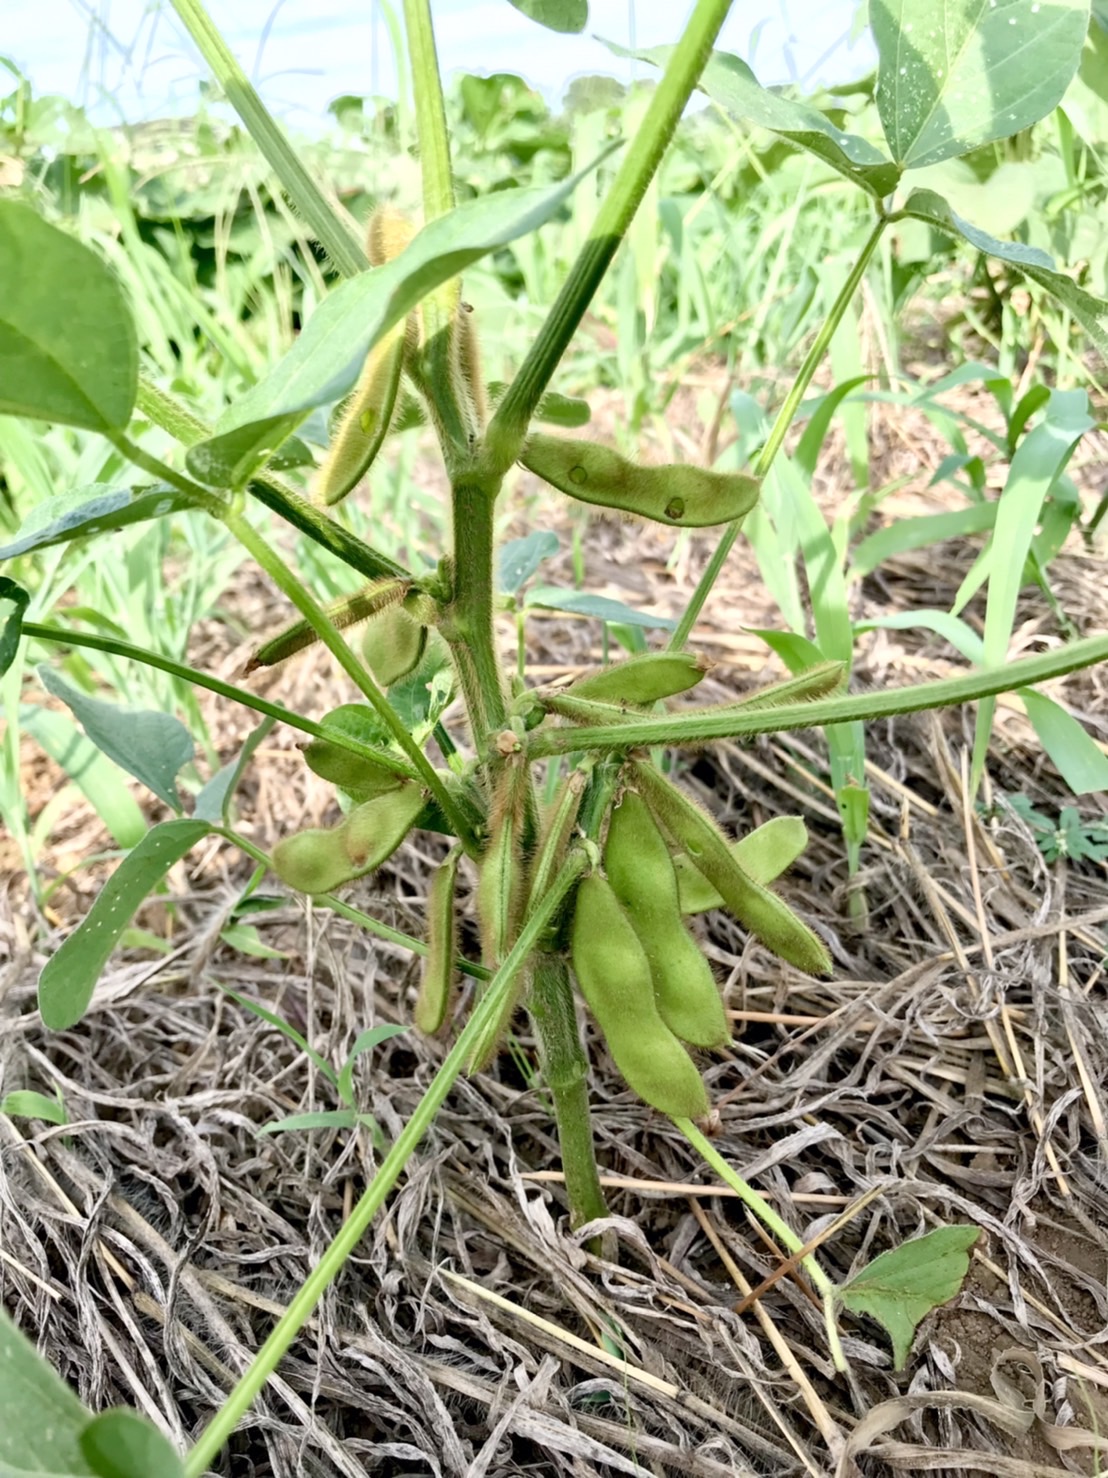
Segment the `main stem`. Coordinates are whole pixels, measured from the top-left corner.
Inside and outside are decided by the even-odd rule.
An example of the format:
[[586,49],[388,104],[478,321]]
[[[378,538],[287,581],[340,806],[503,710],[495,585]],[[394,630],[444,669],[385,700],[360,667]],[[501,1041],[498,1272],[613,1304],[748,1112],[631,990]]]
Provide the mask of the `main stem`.
[[497,486],[475,480],[459,482],[452,490],[453,520],[453,595],[441,624],[454,656],[479,757],[485,758],[489,735],[508,724],[503,674],[496,649],[494,625],[494,508]]
[[545,1081],[553,1098],[566,1187],[573,1227],[607,1216],[608,1211],[596,1164],[588,1091],[588,1063],[580,1037],[567,965],[561,955],[539,953],[528,1010],[537,1034]]
[[[876,222],[856,262],[819,330],[779,411],[769,435],[751,469],[758,481],[764,479],[771,467],[814,375],[863,277],[887,224],[887,218],[882,214]],[[671,637],[669,645],[674,651],[684,647],[724,565],[743,524],[744,519],[738,519],[728,526],[705,570],[688,605]]]

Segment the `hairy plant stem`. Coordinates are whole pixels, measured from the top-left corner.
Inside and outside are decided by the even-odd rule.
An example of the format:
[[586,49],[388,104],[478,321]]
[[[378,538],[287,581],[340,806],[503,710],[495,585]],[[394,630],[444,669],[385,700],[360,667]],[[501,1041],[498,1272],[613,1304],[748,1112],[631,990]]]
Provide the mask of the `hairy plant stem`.
[[[283,519],[353,569],[371,579],[387,576],[411,579],[410,573],[387,556],[374,549],[316,507],[277,477],[262,470],[247,486],[248,493]],[[186,447],[210,437],[213,429],[140,370],[136,403],[142,414]],[[209,494],[218,509],[219,500],[216,494]]]
[[445,611],[441,629],[451,645],[478,754],[483,761],[487,756],[490,735],[506,727],[508,719],[503,675],[495,645],[494,620],[494,534],[493,511],[498,486],[474,479],[455,484],[452,490],[453,524],[453,595]]
[[485,438],[490,471],[501,476],[515,462],[541,397],[602,280],[659,165],[731,6],[731,0],[698,0],[682,36],[675,47],[635,137],[629,147],[583,247],[526,358],[496,410]]
[[313,1313],[324,1292],[357,1247],[374,1216],[394,1186],[483,1033],[488,1030],[514,980],[552,918],[578,880],[587,863],[582,851],[571,852],[546,897],[538,902],[509,954],[495,975],[417,1107],[389,1151],[353,1211],[289,1305],[243,1376],[184,1460],[185,1478],[199,1478],[206,1472]]
[[385,751],[365,746],[340,730],[328,728],[293,711],[187,665],[114,637],[76,632],[42,623],[23,622],[22,634],[27,637],[58,644],[103,651],[165,672],[191,685],[202,688],[300,731],[311,737],[323,739],[353,754],[381,765],[406,778],[414,778],[412,767]]
[[[751,469],[751,474],[761,481],[769,471],[816,371],[863,277],[889,220],[882,214],[875,223],[857,259],[818,332],[776,417],[770,432]],[[727,527],[670,639],[669,648],[678,650],[684,647],[725,563],[745,520],[741,517]]]
[[541,729],[529,736],[525,746],[530,760],[587,749],[618,750],[658,745],[693,746],[720,739],[822,727],[831,724],[882,718],[964,703],[1035,685],[1108,660],[1108,634],[1100,634],[1045,653],[1011,662],[1000,668],[977,669],[962,676],[891,689],[759,710],[724,708],[717,712],[705,711],[636,720],[625,724]]
[[316,179],[296,153],[278,122],[273,118],[199,0],[172,0],[176,13],[189,32],[216,79],[280,181],[292,206],[303,218],[342,276],[352,277],[367,269],[365,255],[355,227],[336,201],[326,198]]
[[544,1076],[553,1100],[566,1187],[573,1227],[607,1216],[608,1211],[597,1170],[588,1096],[588,1061],[582,1045],[567,965],[563,956],[539,951],[528,1008],[538,1040]]
[[224,507],[224,500],[209,489],[202,487],[141,448],[120,432],[107,431],[103,434],[111,443],[129,462],[172,486],[189,497],[195,506],[219,517]]
[[476,840],[472,828],[422,750],[375,681],[327,617],[323,610],[275,551],[240,512],[232,508],[222,514],[227,527],[286,597],[293,603],[367,700],[410,761],[417,776],[435,799],[454,832],[470,855],[476,852]]

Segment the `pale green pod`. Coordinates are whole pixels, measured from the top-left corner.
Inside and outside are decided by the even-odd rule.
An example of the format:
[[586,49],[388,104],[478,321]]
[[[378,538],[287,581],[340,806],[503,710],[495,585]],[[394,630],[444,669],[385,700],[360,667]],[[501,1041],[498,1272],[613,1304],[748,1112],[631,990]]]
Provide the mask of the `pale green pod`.
[[519,459],[527,468],[564,493],[589,504],[609,507],[676,527],[698,527],[730,522],[745,515],[756,504],[761,484],[747,474],[714,472],[685,464],[641,468],[611,448],[587,440],[534,433],[529,436]]
[[836,694],[845,686],[846,664],[838,660],[817,664],[797,674],[752,692],[731,703],[714,707],[712,711],[735,709],[754,710],[776,707],[803,701],[813,701]]
[[542,819],[540,830],[540,841],[533,865],[530,898],[533,905],[541,900],[552,883],[564,859],[574,831],[586,781],[586,775],[580,770],[570,773],[557,796]]
[[392,604],[372,619],[366,629],[362,643],[363,657],[379,684],[386,689],[415,669],[423,655],[427,640],[427,628],[414,619],[402,604]]
[[339,503],[356,486],[372,465],[389,431],[396,405],[405,351],[406,322],[402,321],[390,329],[370,350],[360,377],[342,411],[328,450],[316,476],[314,492],[317,501],[329,507]]
[[[340,631],[373,617],[387,606],[403,599],[411,587],[409,581],[388,578],[372,582],[352,596],[342,598],[325,608],[329,621]],[[257,648],[244,669],[246,673],[284,661],[320,640],[318,633],[306,619],[289,626]]]
[[631,922],[609,883],[594,873],[583,880],[578,889],[571,932],[571,951],[574,971],[582,993],[607,1042],[615,1064],[625,1081],[646,1103],[675,1118],[701,1118],[708,1112],[708,1096],[692,1058],[660,1017],[655,1001],[649,961]]
[[719,990],[710,966],[684,924],[679,903],[677,879],[668,848],[645,802],[633,791],[627,791],[611,814],[603,859],[608,880],[631,921],[649,961],[658,1012],[666,1026],[681,1040],[705,1048],[720,1047],[731,1037]]
[[440,1029],[446,1017],[454,982],[458,932],[455,905],[455,888],[461,848],[454,848],[436,871],[429,887],[427,909],[428,926],[427,953],[424,960],[421,981],[413,1013],[413,1020],[418,1030],[430,1036]]
[[426,801],[420,785],[410,782],[397,789],[371,799],[353,808],[339,828],[352,870],[351,878],[360,877],[376,869],[396,851],[412,829]]
[[273,849],[271,860],[273,870],[283,883],[294,890],[308,894],[328,893],[350,880],[351,868],[340,827],[332,828],[309,828],[281,840]]
[[686,652],[667,652],[641,653],[600,669],[573,682],[566,691],[573,696],[614,704],[647,705],[689,690],[699,683],[712,664],[703,656]]
[[825,946],[779,897],[754,880],[741,868],[721,831],[697,805],[648,764],[636,762],[632,766],[636,786],[641,790],[658,822],[720,894],[724,904],[740,922],[780,958],[811,974],[827,974],[832,968]]
[[[305,761],[313,772],[359,801],[364,801],[398,788],[408,779],[392,756],[382,756],[380,760],[361,756],[324,738],[314,738],[303,749]],[[323,727],[359,739],[365,733],[371,712],[365,704],[348,704],[335,709],[322,720]]]
[[[756,883],[768,885],[789,868],[805,850],[808,842],[807,828],[802,818],[795,816],[774,817],[729,847],[741,869]],[[677,879],[681,911],[686,915],[697,914],[723,906],[723,900],[717,891],[694,866],[686,854],[680,852],[672,858]]]
[[526,873],[521,848],[521,835],[527,771],[521,759],[503,761],[494,783],[494,792],[489,821],[489,842],[479,862],[476,902],[485,963],[494,967],[502,962],[513,944],[521,922],[526,895]]

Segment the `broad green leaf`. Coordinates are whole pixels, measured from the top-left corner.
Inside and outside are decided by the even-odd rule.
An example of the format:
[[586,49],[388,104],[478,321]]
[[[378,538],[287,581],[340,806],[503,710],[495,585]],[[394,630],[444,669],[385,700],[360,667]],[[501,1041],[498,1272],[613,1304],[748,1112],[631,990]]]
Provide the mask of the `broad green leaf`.
[[137,389],[137,343],[126,301],[114,274],[92,250],[44,220],[28,205],[9,199],[0,203],[0,412],[103,431],[128,425]]
[[979,1229],[971,1226],[942,1227],[878,1256],[837,1291],[838,1300],[853,1313],[866,1313],[884,1326],[893,1341],[894,1369],[903,1369],[915,1330],[927,1313],[953,1298],[960,1289],[969,1267],[969,1253],[979,1235]]
[[182,810],[174,779],[182,767],[193,758],[194,744],[183,724],[173,716],[152,711],[124,709],[103,700],[93,698],[68,683],[50,667],[43,665],[37,669],[39,678],[46,690],[66,704],[81,724],[87,736],[101,751],[140,781],[175,811]]
[[0,1416],[0,1478],[8,1474],[55,1475],[59,1478],[94,1478],[95,1470],[89,1465],[80,1449],[80,1436],[90,1417],[75,1395],[12,1322],[6,1311],[0,1309]]
[[596,618],[606,621],[623,623],[633,626],[671,630],[677,625],[673,619],[636,611],[618,601],[573,590],[565,590],[555,587],[543,586],[531,589],[527,594],[525,603],[529,607],[536,607]]
[[293,348],[263,380],[237,399],[218,421],[214,437],[190,447],[186,458],[194,477],[216,486],[240,486],[313,408],[336,401],[351,390],[373,345],[435,288],[487,254],[539,228],[559,210],[588,170],[553,187],[539,186],[500,191],[468,202],[429,223],[396,259],[340,284],[312,315]]
[[[762,86],[746,63],[734,55],[719,51],[713,52],[696,86],[727,111],[778,135],[813,154],[880,200],[895,191],[901,172],[898,166],[865,138],[843,132],[814,107]],[[633,52],[608,42],[604,43],[617,55],[636,58],[664,68],[674,47],[664,46]]]
[[39,977],[38,997],[43,1023],[51,1030],[63,1030],[77,1023],[87,1008],[96,984],[118,940],[142,902],[165,877],[171,867],[212,830],[205,822],[176,818],[154,827],[122,860],[97,897],[85,919],[70,934],[46,964]]
[[184,1478],[185,1471],[181,1458],[166,1438],[137,1412],[118,1408],[94,1417],[81,1434],[80,1443],[82,1452],[99,1478]]
[[[442,643],[432,636],[423,658],[412,672],[388,687],[388,700],[418,744],[423,744],[443,713],[453,700],[455,692],[455,669]],[[391,734],[383,733],[380,742],[394,745]]]
[[339,1096],[350,1108],[354,1108],[353,1079],[354,1067],[358,1057],[364,1053],[372,1050],[383,1042],[395,1036],[404,1034],[409,1030],[406,1026],[398,1024],[384,1024],[362,1031],[356,1039],[338,1076],[337,1085]]
[[230,947],[240,952],[257,958],[272,959],[285,959],[289,957],[287,953],[274,948],[263,941],[256,927],[252,925],[239,923],[230,925],[221,931],[220,939]]
[[544,27],[559,33],[581,33],[588,21],[588,0],[508,0],[514,8]]
[[248,736],[236,758],[224,765],[203,787],[196,797],[193,813],[195,818],[215,824],[228,820],[231,799],[245,769],[257,748],[273,728],[275,722],[274,718],[265,718]]
[[870,0],[869,18],[879,57],[876,101],[891,155],[905,168],[919,168],[965,154],[986,143],[1013,135],[1048,115],[1063,96],[1078,67],[1089,21],[1089,0]]
[[1057,269],[1052,256],[1036,247],[997,239],[956,214],[941,197],[931,190],[918,189],[913,191],[897,214],[923,220],[952,236],[961,236],[978,250],[1010,263],[1026,277],[1037,283],[1054,296],[1082,326],[1103,358],[1108,359],[1108,302],[1080,288],[1066,275]]
[[0,676],[6,673],[15,659],[22,633],[23,618],[30,599],[28,592],[9,578],[0,575],[0,602],[12,607],[2,619],[0,630]]
[[1076,794],[1108,791],[1108,758],[1094,742],[1083,726],[1059,704],[1032,689],[1020,689],[1019,694],[1041,744],[1071,790]]
[[50,1097],[32,1090],[16,1090],[7,1094],[0,1102],[0,1113],[16,1117],[36,1118],[55,1125],[66,1125],[68,1119],[64,1105],[59,1099]]
[[515,595],[520,588],[536,571],[542,562],[556,554],[559,548],[558,536],[550,531],[538,530],[525,537],[507,542],[500,548],[498,565],[499,585],[502,592]]
[[146,820],[118,767],[79,731],[67,715],[41,707],[31,707],[20,714],[20,725],[65,772],[87,798],[118,846],[126,850],[136,845],[148,829]]
[[0,548],[0,560],[6,560],[36,549],[119,528],[142,521],[160,517],[194,506],[193,500],[178,490],[166,485],[136,490],[113,488],[106,484],[94,484],[87,487],[61,494],[36,506],[20,528],[14,540]]

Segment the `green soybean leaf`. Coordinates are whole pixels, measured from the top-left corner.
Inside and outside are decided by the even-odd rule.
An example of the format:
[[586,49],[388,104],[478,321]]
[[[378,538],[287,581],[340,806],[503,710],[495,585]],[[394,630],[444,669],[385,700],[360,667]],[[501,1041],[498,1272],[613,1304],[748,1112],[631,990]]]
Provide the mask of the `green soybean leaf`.
[[46,964],[39,977],[38,1000],[43,1022],[50,1030],[63,1030],[77,1023],[83,1016],[104,966],[141,903],[164,878],[172,866],[212,829],[206,822],[176,818],[154,827],[123,859],[101,891],[85,919],[70,934]]
[[1013,135],[1048,115],[1061,99],[1078,68],[1089,20],[1089,0],[909,0],[871,0],[869,18],[879,57],[876,98],[884,132],[894,159],[906,168],[919,168],[968,153],[983,144]]
[[136,1412],[118,1408],[94,1417],[81,1434],[80,1443],[82,1452],[99,1478],[184,1478],[185,1471],[181,1458],[163,1435]]
[[1040,742],[1070,789],[1077,795],[1108,790],[1108,757],[1101,751],[1081,724],[1057,703],[1032,689],[1020,689],[1018,695],[1023,703]]
[[0,1478],[10,1475],[49,1475],[53,1478],[94,1478],[95,1473],[80,1449],[80,1436],[90,1417],[74,1394],[11,1321],[7,1313],[0,1309],[0,1368],[4,1373],[0,1385]]
[[1078,286],[1064,273],[1058,270],[1052,256],[1037,247],[998,239],[970,223],[953,211],[941,196],[930,190],[918,189],[913,191],[898,214],[925,221],[951,236],[961,236],[977,249],[1012,264],[1025,276],[1052,294],[1080,323],[1103,358],[1108,359],[1108,301],[1097,297]]
[[77,729],[66,714],[40,707],[33,707],[21,711],[20,725],[65,772],[87,798],[119,847],[125,849],[133,847],[147,831],[147,822],[118,767]]
[[190,447],[186,458],[194,477],[216,486],[240,486],[315,407],[337,401],[352,389],[374,344],[435,288],[487,254],[539,228],[559,210],[588,169],[552,188],[543,186],[505,190],[466,202],[428,224],[396,259],[341,284],[312,315],[293,348],[263,380],[237,399],[218,421],[214,437]]
[[193,758],[194,744],[186,728],[173,716],[152,711],[129,710],[90,696],[69,684],[50,667],[43,665],[37,669],[39,678],[46,690],[66,704],[81,724],[88,738],[107,756],[138,779],[176,812],[182,809],[174,780],[182,766]]
[[365,1030],[358,1035],[338,1076],[337,1087],[340,1098],[352,1109],[354,1108],[353,1079],[354,1067],[358,1057],[393,1037],[405,1034],[409,1027],[397,1024],[383,1024]]
[[[733,54],[713,52],[696,86],[728,112],[773,132],[799,148],[809,151],[879,200],[893,192],[900,178],[901,169],[880,150],[860,136],[843,132],[816,108],[761,85],[747,64]],[[663,68],[674,48],[667,46],[632,52],[610,42],[604,42],[617,55],[639,59]]]
[[518,11],[546,28],[559,33],[581,33],[588,21],[588,0],[509,0],[510,4]]
[[23,618],[30,599],[28,592],[9,578],[0,576],[0,603],[9,604],[12,608],[3,618],[0,628],[0,676],[6,673],[15,659],[22,633]]
[[969,1226],[942,1227],[878,1256],[836,1291],[839,1301],[852,1312],[868,1314],[884,1326],[893,1341],[894,1369],[903,1369],[915,1330],[927,1313],[956,1296],[968,1271],[970,1250],[979,1237],[979,1228]]
[[505,543],[499,553],[498,575],[500,590],[506,593],[516,594],[524,583],[534,574],[542,562],[556,554],[559,548],[558,536],[551,531],[539,530],[525,537]]
[[10,559],[34,549],[47,547],[173,513],[195,505],[187,495],[167,485],[135,490],[113,488],[106,484],[93,484],[44,501],[35,507],[11,543],[0,547],[0,560]]
[[0,302],[0,412],[103,431],[126,426],[130,418],[137,389],[137,344],[124,294],[109,268],[93,251],[41,218],[33,208],[11,199],[0,203],[0,281],[5,285]]
[[64,1105],[59,1099],[50,1097],[32,1090],[16,1090],[7,1094],[0,1102],[0,1113],[15,1117],[36,1118],[58,1126],[65,1125],[68,1119]]
[[543,586],[534,588],[527,593],[525,604],[529,607],[536,607],[597,618],[605,621],[652,629],[674,630],[676,622],[669,618],[637,611],[615,600],[572,590],[564,590],[557,587]]

